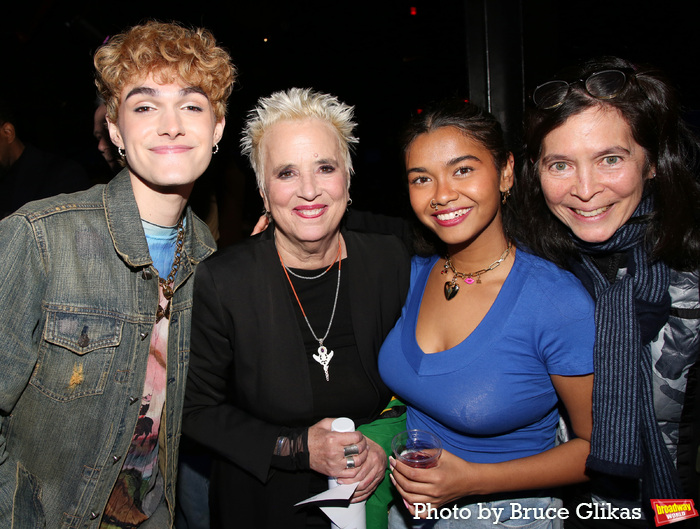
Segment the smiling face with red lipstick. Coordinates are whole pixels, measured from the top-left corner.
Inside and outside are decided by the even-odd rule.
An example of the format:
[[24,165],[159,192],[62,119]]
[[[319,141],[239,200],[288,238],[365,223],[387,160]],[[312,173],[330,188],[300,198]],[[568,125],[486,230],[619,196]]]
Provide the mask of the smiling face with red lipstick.
[[278,247],[287,250],[301,247],[311,252],[315,247],[336,247],[340,223],[347,206],[349,173],[345,166],[338,136],[330,125],[319,119],[309,118],[300,120],[283,120],[272,125],[261,140],[261,155],[264,177],[264,187],[261,191],[265,207],[273,216]]
[[116,123],[108,122],[111,138],[115,145],[124,150],[135,194],[148,193],[148,189],[160,192],[176,192],[180,189],[188,194],[196,179],[205,171],[211,160],[213,146],[221,139],[224,127],[224,118],[217,120],[209,98],[201,89],[174,82],[160,85],[150,73],[146,78],[125,84],[121,93],[118,117]]
[[406,150],[406,165],[411,205],[419,220],[439,237],[448,247],[469,245],[477,241],[485,243],[484,250],[491,245],[498,246],[491,252],[496,255],[505,248],[501,210],[501,193],[513,185],[513,159],[511,155],[503,169],[498,168],[489,149],[473,138],[453,126],[444,126],[428,132],[418,135]]

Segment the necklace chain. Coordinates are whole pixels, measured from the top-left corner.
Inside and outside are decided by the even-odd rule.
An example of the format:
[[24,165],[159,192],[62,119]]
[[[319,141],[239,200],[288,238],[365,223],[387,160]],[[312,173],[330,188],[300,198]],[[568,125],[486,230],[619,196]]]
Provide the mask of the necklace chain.
[[[295,274],[285,265],[279,250],[277,250],[278,256],[282,265],[289,283],[308,327],[313,337],[320,344],[317,350],[317,354],[312,357],[323,367],[326,381],[329,381],[329,366],[335,351],[330,351],[323,345],[325,340],[328,336],[333,322],[338,300],[341,275],[341,246],[339,238],[337,259],[322,273],[315,277],[306,277]],[[311,325],[289,275],[289,273],[302,279],[315,279],[324,275],[332,268],[336,261],[338,262],[338,276],[333,307],[328,326],[323,338],[318,338]]]
[[317,279],[323,276],[331,270],[336,261],[333,261],[324,271],[319,274],[315,276],[304,276],[296,273],[290,268],[285,265],[284,267],[287,272],[293,276],[305,280],[312,280]]
[[165,310],[159,303],[156,316],[156,322],[158,322],[164,317],[169,320],[171,300],[174,294],[173,285],[176,274],[179,268],[184,240],[184,233],[183,218],[181,217],[177,225],[177,236],[175,252],[172,267],[166,279],[159,277],[159,283],[163,290],[163,294],[167,301]]
[[499,266],[508,256],[512,247],[512,241],[508,241],[507,247],[498,259],[485,268],[472,272],[461,272],[457,271],[451,261],[451,258],[448,253],[445,258],[445,263],[441,274],[446,274],[448,270],[452,271],[453,275],[452,279],[446,282],[444,286],[444,292],[445,296],[448,301],[454,298],[457,294],[460,288],[456,280],[463,279],[465,283],[470,284],[477,283],[481,283],[481,275],[493,270]]

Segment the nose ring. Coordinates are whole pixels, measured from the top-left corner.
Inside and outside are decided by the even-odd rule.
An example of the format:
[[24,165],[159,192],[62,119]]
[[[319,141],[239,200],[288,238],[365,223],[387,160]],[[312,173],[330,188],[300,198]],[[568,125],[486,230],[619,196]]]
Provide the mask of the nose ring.
[[438,210],[438,205],[434,199],[433,198],[430,202],[430,207],[436,211]]

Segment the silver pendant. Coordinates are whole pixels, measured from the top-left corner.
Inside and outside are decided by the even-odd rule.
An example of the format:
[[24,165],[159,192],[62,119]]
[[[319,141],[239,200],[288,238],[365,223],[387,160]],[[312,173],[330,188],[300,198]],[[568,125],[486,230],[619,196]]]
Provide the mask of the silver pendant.
[[313,355],[314,360],[318,362],[323,367],[326,381],[329,381],[329,365],[334,353],[332,350],[328,352],[327,348],[321,344],[318,349],[318,354]]

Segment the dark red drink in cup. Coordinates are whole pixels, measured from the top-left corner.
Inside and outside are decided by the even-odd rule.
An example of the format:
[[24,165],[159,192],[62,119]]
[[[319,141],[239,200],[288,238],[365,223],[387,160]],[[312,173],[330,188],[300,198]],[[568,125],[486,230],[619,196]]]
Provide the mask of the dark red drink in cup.
[[429,432],[421,430],[414,429],[402,432],[396,435],[392,441],[392,450],[396,459],[409,466],[416,468],[430,468],[436,466],[442,450],[442,446],[438,437]]
[[416,468],[429,468],[435,466],[437,463],[437,459],[429,454],[421,451],[414,451],[412,452],[406,451],[400,455],[400,459],[409,466]]

